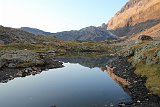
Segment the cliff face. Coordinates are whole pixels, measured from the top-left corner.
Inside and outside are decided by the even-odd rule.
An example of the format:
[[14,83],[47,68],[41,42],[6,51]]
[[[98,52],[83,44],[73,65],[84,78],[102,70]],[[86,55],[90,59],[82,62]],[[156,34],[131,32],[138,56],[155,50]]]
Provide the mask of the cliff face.
[[[128,36],[135,35],[146,30],[146,29],[150,30],[149,29],[159,24],[160,22],[160,0],[129,0],[125,6],[109,21],[107,25],[107,29],[118,36]],[[155,32],[159,30],[154,28]],[[152,33],[156,34],[153,32],[152,32]],[[151,35],[152,37],[152,34]]]

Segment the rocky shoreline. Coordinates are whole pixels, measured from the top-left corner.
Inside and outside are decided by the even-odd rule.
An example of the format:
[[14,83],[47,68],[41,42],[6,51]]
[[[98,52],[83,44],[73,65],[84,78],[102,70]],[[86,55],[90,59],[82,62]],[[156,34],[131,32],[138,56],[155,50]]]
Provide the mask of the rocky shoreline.
[[146,79],[146,77],[142,77],[137,75],[134,73],[135,69],[135,68],[132,67],[131,64],[128,63],[128,59],[125,57],[119,57],[118,59],[110,63],[111,66],[115,67],[114,72],[116,75],[125,79],[131,83],[127,86],[123,86],[123,89],[131,96],[132,100],[131,102],[122,102],[118,105],[121,107],[159,107],[160,105],[160,97],[158,95],[154,95],[147,89],[145,85],[147,77]]
[[[63,67],[62,62],[55,60],[55,55],[57,54],[53,51],[47,52],[41,52],[35,53],[37,52],[21,51],[15,51],[13,52],[9,52],[1,53],[0,58],[0,83],[5,83],[17,77],[24,77],[30,75],[35,75],[40,73],[49,69]],[[132,100],[131,102],[123,102],[119,103],[119,106],[122,107],[159,107],[160,105],[160,97],[156,95],[154,95],[145,87],[146,79],[148,78],[139,76],[134,73],[135,69],[129,62],[128,64],[128,58],[126,57],[119,57],[115,60],[110,62],[110,65],[114,67],[115,67],[114,72],[114,74],[121,78],[126,79],[129,83],[129,85],[121,85],[124,90],[131,96]]]
[[43,71],[47,71],[48,69],[59,68],[63,67],[63,63],[54,59],[55,52],[42,52],[44,53],[40,52],[40,53],[25,51],[15,51],[13,52],[7,52],[3,54],[4,53],[1,53],[0,60],[0,83],[6,83],[11,80],[18,77],[23,77],[31,75],[35,75],[41,73]]

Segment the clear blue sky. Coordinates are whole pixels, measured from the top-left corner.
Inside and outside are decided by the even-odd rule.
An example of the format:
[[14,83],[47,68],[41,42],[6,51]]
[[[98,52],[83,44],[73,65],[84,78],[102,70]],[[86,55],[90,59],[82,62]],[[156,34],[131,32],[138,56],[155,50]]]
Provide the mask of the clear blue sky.
[[99,26],[103,23],[107,23],[108,20],[118,11],[122,8],[122,6],[129,0],[0,0],[0,25],[17,28],[22,27],[29,27],[38,28],[46,31],[55,32],[71,30],[75,30],[80,29],[84,27],[91,26]]

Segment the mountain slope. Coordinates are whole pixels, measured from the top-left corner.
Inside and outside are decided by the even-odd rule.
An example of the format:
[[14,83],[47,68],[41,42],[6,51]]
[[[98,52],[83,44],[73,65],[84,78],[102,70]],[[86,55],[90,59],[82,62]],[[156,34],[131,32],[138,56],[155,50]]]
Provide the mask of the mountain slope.
[[92,26],[88,27],[78,30],[67,31],[55,33],[53,35],[58,38],[60,38],[66,40],[72,41],[76,40],[83,41],[101,41],[113,39],[116,39],[117,37],[109,32],[105,29],[101,27],[97,27]]
[[64,40],[71,41],[78,41],[76,40],[83,41],[101,41],[113,39],[114,39],[118,38],[110,32],[105,29],[104,26],[100,27],[97,27],[91,26],[89,27],[88,27],[78,30],[65,31],[61,32],[53,33],[43,31],[36,28],[25,27],[21,27],[20,30],[26,31],[34,34],[42,35],[53,36]]
[[52,37],[48,38],[48,36],[38,35],[37,35],[24,31],[12,28],[0,26],[0,44],[16,43],[17,42],[26,42],[33,43],[38,42],[43,43],[41,42],[46,42],[56,39]]
[[40,30],[36,28],[24,27],[22,27],[18,29],[29,32],[34,34],[43,35],[51,35],[53,33],[42,31],[44,30]]
[[[125,6],[109,21],[107,25],[107,29],[111,31],[114,34],[118,36],[133,36],[149,29],[159,24],[160,22],[160,0],[129,0]],[[158,32],[159,31],[159,27],[155,29],[154,28],[154,32]],[[150,36],[155,36],[155,35],[151,35],[154,34],[156,33],[152,33]],[[160,33],[156,34],[159,35],[160,37]]]

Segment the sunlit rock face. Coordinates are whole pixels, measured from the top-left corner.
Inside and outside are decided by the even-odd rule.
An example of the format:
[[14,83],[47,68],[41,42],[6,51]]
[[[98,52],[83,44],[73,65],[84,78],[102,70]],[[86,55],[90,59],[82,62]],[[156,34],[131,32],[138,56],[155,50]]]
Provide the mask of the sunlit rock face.
[[[152,36],[160,36],[160,33],[158,33],[160,27],[159,23],[160,25],[160,0],[129,0],[126,4],[119,12],[115,14],[115,16],[111,18],[107,25],[107,29],[111,31],[118,36],[129,36],[138,34],[143,32],[147,33]],[[150,32],[147,32],[148,31]]]

